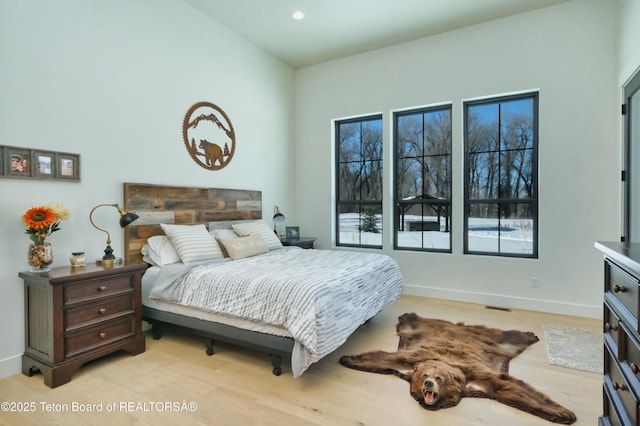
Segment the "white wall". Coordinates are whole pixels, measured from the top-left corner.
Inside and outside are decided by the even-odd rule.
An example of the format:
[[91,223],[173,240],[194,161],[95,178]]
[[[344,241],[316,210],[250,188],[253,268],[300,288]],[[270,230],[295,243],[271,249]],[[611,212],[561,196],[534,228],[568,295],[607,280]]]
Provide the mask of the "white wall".
[[619,76],[618,81],[621,88],[640,68],[640,32],[638,29],[638,22],[640,22],[640,2],[636,0],[617,0],[620,6],[618,17],[618,31],[620,35],[618,42],[618,60]]
[[[81,183],[8,179],[0,179],[0,287],[0,377],[20,372],[20,356],[24,350],[23,287],[17,273],[27,268],[26,254],[29,241],[20,217],[31,206],[59,200],[71,208],[72,215],[50,239],[54,247],[55,265],[66,265],[71,251],[86,251],[90,260],[103,256],[106,235],[92,228],[87,217],[92,207],[101,203],[123,203],[122,186],[123,181],[192,186],[255,189],[263,191],[263,215],[270,217],[275,202],[294,221],[293,174],[293,71],[179,0],[0,0],[0,144],[81,154]],[[189,157],[182,141],[182,120],[189,107],[199,101],[213,102],[226,112],[235,128],[237,145],[233,161],[221,171],[205,171]],[[117,225],[117,213],[100,208],[100,225],[109,228],[117,256],[123,253],[122,234]]]
[[[383,251],[397,259],[404,273],[407,293],[493,305],[595,317],[601,317],[602,295],[602,257],[594,248],[595,240],[615,240],[619,238],[619,155],[615,20],[615,3],[593,0],[577,0],[560,5],[298,70],[296,74],[297,213],[304,234],[318,236],[317,247],[332,248],[332,158],[331,119],[377,112],[385,113],[386,164],[391,165],[390,110],[451,101],[453,105],[454,180],[453,185],[453,254],[392,251],[391,168],[386,166],[387,177]],[[465,99],[523,91],[540,90],[539,128],[539,260],[462,255],[462,103]],[[540,288],[532,288],[530,283],[533,276],[540,278]]]

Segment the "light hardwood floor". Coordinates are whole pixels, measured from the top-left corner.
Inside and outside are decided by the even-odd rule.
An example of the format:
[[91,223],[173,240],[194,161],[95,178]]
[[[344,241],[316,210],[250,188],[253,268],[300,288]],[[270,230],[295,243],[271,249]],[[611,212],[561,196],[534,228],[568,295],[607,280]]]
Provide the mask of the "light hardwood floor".
[[[341,355],[380,349],[394,351],[397,344],[395,329],[397,317],[405,312],[415,312],[422,316],[489,326],[533,331],[542,339],[511,362],[510,373],[532,385],[575,412],[578,418],[577,425],[595,425],[602,410],[602,375],[548,365],[542,324],[555,323],[601,328],[601,321],[515,310],[508,312],[487,309],[483,306],[408,296],[404,297],[356,331],[342,347],[311,367],[299,379],[293,379],[288,362],[283,364],[283,374],[279,377],[272,375],[269,356],[219,343],[214,356],[206,357],[202,338],[170,332],[157,342],[147,335],[147,352],[134,357],[122,352],[86,364],[73,377],[71,382],[52,390],[45,386],[41,375],[37,374],[30,378],[19,374],[0,380],[0,402],[28,403],[36,411],[31,413],[0,412],[1,425],[286,425],[518,425],[551,425],[546,421],[488,399],[466,398],[456,407],[433,412],[421,408],[409,395],[407,383],[397,377],[350,370],[338,364]],[[89,403],[102,412],[82,412],[73,410],[89,408]],[[190,412],[185,406],[194,403]]]

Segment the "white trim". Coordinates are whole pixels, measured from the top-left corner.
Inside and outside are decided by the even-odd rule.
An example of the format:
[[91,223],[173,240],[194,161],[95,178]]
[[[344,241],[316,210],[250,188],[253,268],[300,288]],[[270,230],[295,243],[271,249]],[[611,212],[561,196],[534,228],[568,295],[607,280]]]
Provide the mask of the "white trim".
[[497,98],[515,96],[519,95],[536,93],[540,93],[541,89],[537,88],[531,88],[533,89],[519,90],[520,91],[507,92],[499,94],[492,94],[486,95],[470,98],[461,99],[461,105],[464,107],[465,102],[471,102],[484,100],[488,100]]
[[429,287],[405,285],[403,294],[417,296],[471,303],[503,308],[514,309],[527,310],[539,312],[588,318],[600,319],[603,317],[602,306],[594,306],[579,304],[562,303],[545,300],[493,294],[472,292]]
[[[372,116],[380,115],[384,117],[384,112],[382,111],[376,111],[378,112],[373,112],[360,114],[349,116],[334,118],[331,119],[332,126],[335,130],[335,126],[336,122],[352,120],[360,119],[364,119],[368,118]],[[335,138],[334,137],[333,142],[335,142]]]
[[0,379],[11,376],[17,374],[21,372],[21,355],[16,355],[12,357],[0,360]]
[[390,110],[391,116],[390,118],[393,119],[393,114],[398,113],[416,110],[417,112],[421,112],[419,110],[439,108],[449,106],[453,107],[455,102],[451,101],[444,101],[442,102],[438,102],[429,104],[414,106],[398,108]]

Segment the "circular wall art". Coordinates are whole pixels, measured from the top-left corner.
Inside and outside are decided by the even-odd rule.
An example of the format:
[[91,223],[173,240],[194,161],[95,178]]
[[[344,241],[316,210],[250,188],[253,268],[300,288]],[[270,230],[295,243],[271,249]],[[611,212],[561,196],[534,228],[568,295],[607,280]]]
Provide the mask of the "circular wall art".
[[219,170],[226,166],[233,157],[236,145],[234,128],[226,113],[215,104],[208,102],[198,102],[189,108],[184,118],[183,125],[183,137],[186,148],[194,161],[203,168],[210,170]]

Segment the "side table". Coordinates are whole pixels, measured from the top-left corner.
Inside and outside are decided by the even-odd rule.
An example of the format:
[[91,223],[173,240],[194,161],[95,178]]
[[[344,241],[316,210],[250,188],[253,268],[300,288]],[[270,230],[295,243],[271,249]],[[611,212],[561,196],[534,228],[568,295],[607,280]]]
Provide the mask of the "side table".
[[104,266],[94,264],[73,268],[69,266],[54,268],[45,273],[20,272],[19,276],[24,280],[25,322],[25,351],[22,357],[22,373],[28,376],[39,370],[43,373],[45,385],[53,388],[69,382],[72,376],[84,363],[119,350],[124,350],[136,355],[145,351],[145,338],[141,328],[141,277],[147,265],[143,263]]
[[301,237],[297,239],[282,239],[281,242],[283,246],[296,246],[300,247],[304,249],[314,249],[314,243],[317,238],[315,237]]

